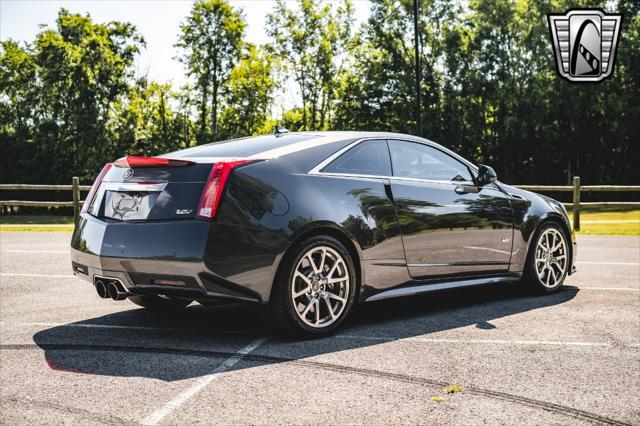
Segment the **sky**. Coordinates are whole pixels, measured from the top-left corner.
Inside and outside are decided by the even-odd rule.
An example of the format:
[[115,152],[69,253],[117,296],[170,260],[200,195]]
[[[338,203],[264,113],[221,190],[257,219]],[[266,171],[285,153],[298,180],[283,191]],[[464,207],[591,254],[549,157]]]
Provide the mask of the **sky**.
[[[40,0],[0,0],[0,40],[33,41],[42,24],[53,27],[59,8],[65,8],[72,12],[85,14],[89,13],[95,22],[126,21],[134,24],[146,41],[146,48],[141,54],[136,62],[136,71],[138,75],[148,75],[150,79],[162,82],[171,82],[176,89],[186,82],[184,68],[175,58],[178,52],[174,47],[177,41],[180,23],[184,21],[190,10],[193,1],[187,0],[164,0],[160,1],[144,0],[76,0],[72,1]],[[233,6],[243,10],[247,24],[246,40],[255,44],[263,44],[269,42],[265,29],[265,19],[267,14],[272,11],[275,2],[271,0],[229,0]],[[366,20],[369,15],[369,0],[357,0],[354,1],[356,25]],[[289,7],[295,7],[295,1],[287,1]],[[286,99],[285,103],[290,103],[292,99]]]

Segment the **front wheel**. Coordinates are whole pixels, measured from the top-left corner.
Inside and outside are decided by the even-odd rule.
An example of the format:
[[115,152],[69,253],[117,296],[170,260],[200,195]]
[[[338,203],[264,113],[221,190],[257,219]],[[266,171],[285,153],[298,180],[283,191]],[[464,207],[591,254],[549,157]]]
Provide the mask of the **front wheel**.
[[346,318],[352,309],[356,295],[357,285],[354,262],[350,254],[341,242],[330,236],[318,235],[306,239],[295,246],[284,259],[281,272],[276,280],[270,304],[266,308],[267,316],[278,329],[289,335],[308,337],[319,337],[332,333]]
[[527,269],[527,281],[537,290],[543,292],[552,292],[558,290],[562,285],[567,275],[570,261],[569,255],[567,238],[564,232],[555,223],[547,223],[542,225],[536,233],[528,260]]

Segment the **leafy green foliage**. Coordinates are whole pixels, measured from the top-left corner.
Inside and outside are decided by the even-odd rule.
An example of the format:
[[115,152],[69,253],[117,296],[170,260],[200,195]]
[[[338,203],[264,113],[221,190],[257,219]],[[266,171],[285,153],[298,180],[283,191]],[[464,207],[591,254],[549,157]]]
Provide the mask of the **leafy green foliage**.
[[[274,90],[276,86],[272,71],[273,61],[271,55],[253,46],[249,46],[245,57],[237,63],[231,72],[227,87],[228,93],[226,102],[227,106],[224,111],[221,120],[223,129],[222,133],[224,138],[231,138],[256,134],[264,131],[264,126],[269,117],[269,108],[272,102]],[[265,131],[272,131],[273,126]]]
[[302,130],[323,130],[329,128],[332,105],[335,98],[338,81],[345,59],[346,47],[349,41],[353,17],[353,8],[350,1],[344,1],[335,9],[332,4],[321,4],[316,0],[299,0],[297,10],[289,9],[284,0],[277,0],[274,12],[267,17],[267,32],[275,41],[270,51],[280,60],[280,64],[285,74],[290,73],[298,87],[302,103],[302,119],[301,126],[295,128]]
[[180,60],[187,66],[187,74],[195,79],[198,98],[199,110],[198,125],[199,129],[197,137],[199,143],[209,142],[218,140],[218,122],[221,102],[228,79],[234,65],[240,57],[246,23],[239,12],[233,9],[226,0],[197,0],[194,5],[186,23],[181,26],[181,36],[177,47],[183,49],[184,53]]
[[[586,183],[634,183],[640,178],[639,168],[631,158],[640,158],[638,67],[639,55],[639,4],[626,0],[610,7],[625,14],[614,77],[599,84],[574,84],[557,77],[546,16],[550,12],[563,12],[572,7],[600,7],[600,3],[586,1],[492,0],[452,1],[422,0],[419,15],[423,96],[421,107],[423,122],[419,135],[435,140],[473,160],[494,166],[504,180],[521,183],[566,183],[572,175],[581,175]],[[371,17],[359,35],[360,44],[353,52],[354,64],[342,78],[333,126],[348,129],[374,129],[415,133],[414,50],[412,39],[412,0],[373,0]]]
[[[1,168],[18,172],[10,180],[29,181],[49,181],[61,175],[69,179],[73,171],[82,176],[94,174],[101,157],[115,155],[117,144],[108,136],[107,125],[113,106],[126,95],[134,58],[145,42],[130,24],[111,23],[104,25],[94,24],[89,16],[71,14],[62,8],[56,22],[56,29],[44,29],[30,46],[22,47],[11,41],[2,42],[2,53],[0,57],[0,86],[3,94],[0,101],[4,118],[0,139],[3,149],[20,155],[9,160],[17,167]],[[2,180],[11,178],[3,175]]]
[[[100,24],[85,16],[60,10],[54,28],[43,28],[32,43],[20,44],[10,40],[0,42],[0,182],[68,183],[74,174],[89,183],[104,163],[126,154],[152,155],[227,138],[271,132],[276,123],[293,130],[381,130],[416,133],[413,27],[413,0],[372,0],[371,13],[365,25],[354,29],[352,3],[299,0],[296,8],[279,0],[267,19],[266,30],[273,40],[270,46],[254,46],[244,41],[246,25],[241,11],[225,0],[197,0],[182,26],[177,47],[190,83],[179,89],[134,75],[134,61],[145,43],[132,24],[113,22]],[[602,7],[602,3],[589,0],[420,0],[419,21],[421,52],[422,125],[420,135],[441,143],[475,161],[493,165],[504,180],[519,183],[565,183],[571,175],[581,175],[584,183],[636,184],[640,179],[640,71],[640,3],[630,0],[605,3],[605,9],[625,14],[613,77],[599,84],[573,84],[557,77],[546,17],[548,12],[562,12],[572,7]],[[292,89],[302,102],[273,116],[275,99],[284,87]]]

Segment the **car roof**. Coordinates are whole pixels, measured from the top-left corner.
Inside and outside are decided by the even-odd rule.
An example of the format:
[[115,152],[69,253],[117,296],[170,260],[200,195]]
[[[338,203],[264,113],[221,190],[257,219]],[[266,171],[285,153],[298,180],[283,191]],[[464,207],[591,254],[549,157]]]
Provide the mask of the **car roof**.
[[455,153],[429,140],[415,136],[400,133],[373,131],[311,131],[307,132],[292,132],[248,137],[217,142],[185,149],[166,154],[160,157],[186,159],[199,163],[208,163],[233,159],[269,159],[279,157],[322,145],[342,141],[366,139],[397,139],[424,143],[442,150],[474,167],[474,165]]
[[161,156],[168,158],[179,158],[188,159],[199,162],[207,162],[211,159],[232,158],[245,158],[259,156],[263,158],[272,158],[325,144],[353,139],[370,138],[382,138],[397,137],[406,138],[412,136],[385,132],[332,131],[324,131],[320,132],[291,132],[287,133],[253,136],[217,142],[185,149],[169,153]]

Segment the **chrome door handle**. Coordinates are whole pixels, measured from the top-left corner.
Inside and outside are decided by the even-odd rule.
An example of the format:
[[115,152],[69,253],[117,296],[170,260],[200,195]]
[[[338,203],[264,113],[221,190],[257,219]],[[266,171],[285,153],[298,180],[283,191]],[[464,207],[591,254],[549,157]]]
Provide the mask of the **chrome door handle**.
[[458,194],[477,193],[479,192],[477,187],[476,186],[464,185],[460,185],[456,186],[455,191]]

